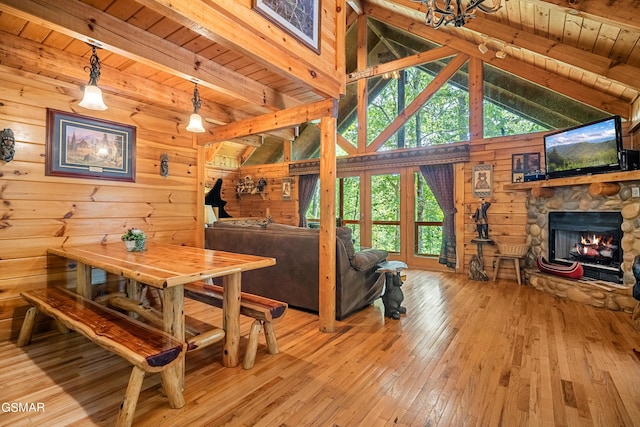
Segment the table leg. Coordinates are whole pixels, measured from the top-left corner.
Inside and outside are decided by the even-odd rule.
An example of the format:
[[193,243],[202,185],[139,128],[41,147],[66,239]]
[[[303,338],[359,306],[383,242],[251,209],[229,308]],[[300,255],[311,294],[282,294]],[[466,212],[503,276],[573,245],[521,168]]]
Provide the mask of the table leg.
[[77,284],[76,293],[79,295],[88,299],[92,299],[91,281],[91,267],[86,264],[77,261],[76,274],[76,286]]
[[224,292],[223,297],[223,314],[224,312],[223,326],[225,333],[223,348],[222,364],[226,367],[236,367],[239,363],[239,352],[240,330],[239,319],[240,313],[241,277],[241,273],[234,273],[223,277]]
[[[174,286],[163,289],[163,315],[164,331],[181,341],[185,341],[185,327],[184,304],[184,291],[183,286]],[[184,388],[185,362],[183,354],[179,362],[173,367],[179,380],[179,384]]]

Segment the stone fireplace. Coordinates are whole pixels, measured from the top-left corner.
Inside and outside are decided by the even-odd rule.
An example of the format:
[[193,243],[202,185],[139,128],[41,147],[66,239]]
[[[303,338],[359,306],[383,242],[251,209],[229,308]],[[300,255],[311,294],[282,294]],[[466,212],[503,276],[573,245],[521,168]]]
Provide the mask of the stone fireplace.
[[[632,197],[634,187],[640,188],[640,181],[622,181],[603,184],[561,185],[554,187],[545,187],[540,191],[530,190],[527,199],[527,209],[528,223],[526,229],[531,249],[526,260],[526,273],[529,283],[535,288],[554,295],[598,307],[632,313],[638,304],[632,296],[632,288],[636,280],[631,269],[635,256],[640,254],[640,197]],[[536,267],[535,259],[540,255],[549,260],[573,262],[580,261],[587,272],[581,280],[566,279],[541,273]],[[600,191],[605,186],[607,191]]]

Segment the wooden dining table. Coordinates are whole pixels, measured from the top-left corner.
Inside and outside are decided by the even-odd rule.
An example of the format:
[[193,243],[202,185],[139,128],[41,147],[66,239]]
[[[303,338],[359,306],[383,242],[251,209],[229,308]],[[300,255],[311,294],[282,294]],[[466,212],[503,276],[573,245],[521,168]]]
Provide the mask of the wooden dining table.
[[[239,324],[240,308],[241,272],[276,265],[273,258],[146,241],[146,250],[138,252],[128,252],[122,242],[104,244],[100,243],[84,245],[48,248],[48,253],[76,261],[77,283],[76,293],[91,299],[91,269],[97,268],[116,275],[125,277],[133,284],[142,284],[163,290],[163,327],[166,332],[183,341],[185,341],[184,284],[217,277],[223,277],[223,327],[225,334],[223,341],[222,364],[227,367],[236,367],[239,362],[240,329]],[[181,383],[184,384],[184,358],[176,368]]]

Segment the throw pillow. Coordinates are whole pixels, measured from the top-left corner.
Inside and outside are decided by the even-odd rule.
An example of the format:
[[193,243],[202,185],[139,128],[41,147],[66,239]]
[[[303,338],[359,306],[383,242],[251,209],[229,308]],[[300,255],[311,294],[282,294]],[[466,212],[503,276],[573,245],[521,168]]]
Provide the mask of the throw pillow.
[[336,235],[343,243],[345,247],[348,257],[351,262],[355,254],[355,250],[352,238],[352,230],[347,227],[336,227]]

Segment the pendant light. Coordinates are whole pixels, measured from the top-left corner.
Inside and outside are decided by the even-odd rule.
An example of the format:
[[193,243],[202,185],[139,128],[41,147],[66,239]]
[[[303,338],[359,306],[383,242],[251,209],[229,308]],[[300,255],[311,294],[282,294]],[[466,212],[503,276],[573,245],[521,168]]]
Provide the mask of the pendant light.
[[97,47],[92,45],[92,54],[90,60],[90,67],[85,67],[85,70],[90,69],[90,76],[88,84],[84,90],[84,96],[82,100],[79,104],[81,107],[89,109],[102,111],[107,109],[102,97],[102,91],[98,88],[97,83],[100,77],[100,70],[101,64],[96,52]]
[[201,101],[197,87],[197,83],[195,83],[194,90],[194,95],[192,99],[193,107],[193,112],[190,116],[189,124],[186,128],[187,131],[197,133],[201,133],[205,132],[202,122],[202,117],[198,113],[199,109],[201,105]]

